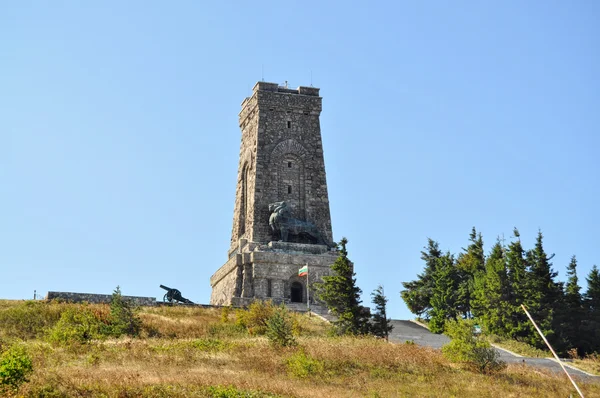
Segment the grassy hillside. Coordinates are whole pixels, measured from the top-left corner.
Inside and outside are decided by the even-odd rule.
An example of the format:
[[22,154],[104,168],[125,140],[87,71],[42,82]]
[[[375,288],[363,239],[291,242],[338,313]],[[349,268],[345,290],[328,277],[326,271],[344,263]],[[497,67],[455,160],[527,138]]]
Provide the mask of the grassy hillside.
[[[140,309],[142,330],[139,338],[128,337],[95,339],[82,343],[74,341],[58,343],[49,337],[64,313],[70,309],[78,313],[90,311],[102,320],[109,306],[30,302],[0,301],[0,349],[6,351],[10,346],[23,345],[32,359],[33,372],[28,383],[23,384],[16,395],[27,397],[332,397],[394,397],[403,396],[450,397],[568,397],[577,395],[565,377],[522,366],[511,366],[497,375],[484,375],[471,372],[449,362],[437,351],[410,344],[391,344],[372,338],[328,337],[328,325],[317,318],[294,314],[294,328],[299,346],[291,348],[278,348],[271,345],[266,337],[250,333],[235,321],[241,315],[233,312],[224,316],[220,310],[188,307],[160,307]],[[586,397],[600,397],[600,384],[588,384],[581,382]]]

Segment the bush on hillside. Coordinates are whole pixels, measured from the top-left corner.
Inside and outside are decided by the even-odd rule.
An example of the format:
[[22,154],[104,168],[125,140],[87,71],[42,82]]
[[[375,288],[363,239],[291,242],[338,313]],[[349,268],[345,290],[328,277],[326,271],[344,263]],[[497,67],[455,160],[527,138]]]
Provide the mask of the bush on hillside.
[[314,358],[304,352],[301,350],[288,357],[286,365],[288,374],[300,378],[306,378],[310,376],[315,376],[322,375],[325,370],[325,365],[323,361]]
[[79,306],[74,306],[65,310],[62,314],[59,320],[48,332],[47,338],[51,342],[61,345],[67,345],[75,343],[83,344],[93,339],[97,339],[103,337],[106,333],[107,324],[102,321],[98,314],[91,310],[88,306],[81,305]]
[[0,336],[3,336],[25,340],[32,339],[43,336],[45,329],[54,326],[61,316],[62,311],[64,311],[65,306],[61,304],[31,301],[26,301],[15,306],[0,310]]
[[229,318],[232,309],[231,306],[223,306],[221,309],[221,317],[220,319],[222,323],[227,323],[229,322]]
[[274,313],[276,308],[271,301],[264,301],[256,300],[248,308],[248,310],[236,310],[236,323],[241,326],[245,327],[251,335],[264,335],[267,331],[268,327],[267,323]]
[[259,391],[253,391],[241,390],[233,386],[212,386],[208,387],[205,390],[209,398],[262,398],[277,397],[277,395],[268,393],[264,393]]
[[452,340],[451,342],[442,347],[442,352],[450,361],[455,362],[462,363],[475,370],[481,373],[489,374],[503,370],[506,366],[504,362],[499,360],[499,353],[492,347],[488,341],[474,334],[474,320],[447,320],[445,327],[445,332]]
[[28,376],[33,370],[32,360],[31,358],[23,346],[19,344],[14,344],[0,355],[0,392],[16,392],[22,384],[28,381]]

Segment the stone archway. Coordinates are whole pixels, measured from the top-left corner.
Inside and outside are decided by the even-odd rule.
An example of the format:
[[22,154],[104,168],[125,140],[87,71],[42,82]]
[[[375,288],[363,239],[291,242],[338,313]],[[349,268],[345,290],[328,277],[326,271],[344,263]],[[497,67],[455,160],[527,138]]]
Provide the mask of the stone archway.
[[292,282],[290,287],[291,293],[290,297],[292,302],[302,303],[303,301],[303,289],[304,291],[302,284],[299,282]]

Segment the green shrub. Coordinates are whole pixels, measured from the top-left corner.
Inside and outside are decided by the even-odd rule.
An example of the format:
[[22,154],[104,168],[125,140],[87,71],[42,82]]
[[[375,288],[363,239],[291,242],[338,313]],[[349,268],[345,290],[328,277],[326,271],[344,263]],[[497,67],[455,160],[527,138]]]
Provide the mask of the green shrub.
[[445,332],[452,340],[451,342],[442,347],[442,352],[450,361],[455,362],[462,363],[479,372],[488,374],[497,372],[505,368],[506,364],[498,359],[500,354],[492,347],[488,341],[474,334],[474,321],[470,320],[448,320],[445,325]]
[[267,323],[273,314],[276,308],[271,301],[264,301],[256,300],[248,308],[248,310],[240,310],[236,311],[236,322],[237,324],[245,327],[251,335],[261,335],[265,334],[268,328]]
[[303,351],[299,351],[294,354],[287,359],[287,370],[289,374],[300,378],[304,378],[315,375],[323,375],[325,368],[324,362],[313,358],[308,355]]
[[240,390],[233,386],[209,386],[206,390],[207,395],[212,398],[266,398],[271,397],[275,398],[277,395],[256,391],[252,391]]
[[61,345],[68,345],[74,343],[84,344],[92,339],[97,339],[103,337],[107,326],[91,309],[86,306],[77,306],[66,309],[62,314],[59,320],[49,331],[47,336],[49,341]]
[[0,334],[9,337],[18,338],[23,340],[32,339],[43,336],[46,328],[51,327],[60,319],[61,314],[65,307],[59,304],[34,301],[27,301],[15,306],[0,310]]
[[267,329],[266,334],[272,344],[281,347],[289,347],[297,345],[296,341],[293,334],[294,324],[286,307],[283,304],[274,311],[272,316],[267,321]]
[[220,319],[222,323],[228,323],[230,314],[232,309],[230,306],[225,306],[221,308],[221,317]]
[[227,343],[217,339],[200,339],[192,341],[192,346],[202,351],[209,352],[218,352],[226,350],[232,347],[232,343]]
[[216,323],[208,326],[208,335],[215,338],[232,337],[240,337],[248,334],[245,326],[237,324],[222,324]]
[[33,370],[32,360],[23,346],[16,343],[0,355],[0,392],[5,391],[3,392],[17,391],[22,384],[28,381],[27,377]]
[[33,387],[27,394],[28,397],[43,398],[69,398],[69,395],[63,392],[56,386],[49,384],[45,384],[47,385]]

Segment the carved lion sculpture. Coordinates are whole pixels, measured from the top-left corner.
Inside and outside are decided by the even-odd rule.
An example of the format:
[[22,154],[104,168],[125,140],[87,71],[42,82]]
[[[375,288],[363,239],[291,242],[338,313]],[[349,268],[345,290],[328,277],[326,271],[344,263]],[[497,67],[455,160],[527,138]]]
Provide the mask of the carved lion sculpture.
[[314,224],[291,217],[291,212],[285,201],[280,201],[269,204],[269,210],[271,213],[269,220],[269,224],[274,233],[280,232],[281,242],[289,242],[289,236],[290,234],[298,236],[303,235],[307,236],[311,240],[316,241],[317,244],[322,244],[331,247],[325,240],[322,235]]

